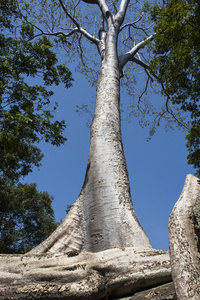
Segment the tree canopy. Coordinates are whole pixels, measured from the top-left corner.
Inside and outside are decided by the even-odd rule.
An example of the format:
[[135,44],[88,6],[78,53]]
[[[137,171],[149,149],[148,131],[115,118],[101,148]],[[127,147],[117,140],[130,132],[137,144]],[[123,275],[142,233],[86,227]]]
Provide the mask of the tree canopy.
[[48,237],[56,228],[59,224],[55,221],[54,212],[51,205],[53,198],[46,192],[38,192],[36,184],[22,184],[20,183],[16,185],[1,185],[0,194],[0,253],[24,253],[36,246]]
[[199,105],[200,95],[200,36],[200,3],[196,0],[168,0],[159,5],[154,6],[152,10],[152,18],[155,23],[154,29],[156,34],[155,34],[153,50],[154,54],[154,58],[151,64],[151,68],[156,74],[159,81],[163,86],[162,93],[169,101],[178,106],[191,117],[191,121],[189,125],[189,132],[186,137],[188,150],[189,150],[188,163],[193,164],[197,171],[197,175],[200,176],[200,109]]
[[66,88],[70,87],[73,79],[70,70],[63,64],[58,64],[57,54],[52,50],[52,45],[48,38],[44,36],[34,41],[31,40],[34,34],[34,29],[33,25],[24,22],[21,12],[15,0],[8,0],[4,1],[0,1],[0,23],[1,27],[0,34],[0,213],[1,217],[0,252],[22,252],[26,251],[42,241],[54,230],[57,225],[51,205],[52,201],[52,197],[46,192],[38,192],[35,184],[24,184],[20,183],[21,179],[32,171],[34,166],[39,167],[43,156],[38,144],[42,139],[56,146],[62,145],[66,140],[63,134],[66,124],[64,120],[55,120],[55,113],[57,109],[58,103],[51,100],[52,92],[49,87],[63,82]]
[[[23,24],[23,34],[27,41],[37,42],[44,39],[58,50],[65,49],[68,60],[77,62],[77,70],[87,75],[92,85],[96,84],[99,72],[97,67],[104,56],[107,25],[107,18],[105,14],[108,6],[110,14],[118,16],[126,6],[126,12],[123,17],[123,22],[119,29],[118,48],[119,65],[122,77],[121,82],[122,86],[126,87],[131,100],[129,110],[129,116],[142,116],[142,125],[151,124],[150,135],[155,132],[156,126],[160,124],[160,119],[164,117],[172,128],[175,123],[183,125],[183,116],[189,116],[189,123],[183,126],[189,131],[187,146],[189,150],[188,162],[198,169],[200,165],[198,158],[199,151],[198,147],[199,143],[199,127],[197,103],[198,85],[198,43],[199,5],[197,1],[167,1],[155,2],[152,7],[149,3],[137,1],[133,2],[105,1],[44,1],[30,0],[32,1],[16,1],[17,5],[20,7]],[[148,89],[154,91],[157,80],[161,85],[161,93],[166,98],[161,104],[158,110],[147,97]],[[135,82],[142,67],[146,82],[141,90],[137,90]],[[145,46],[151,42],[155,58],[149,66],[151,52],[147,51]],[[83,108],[88,111],[87,103]],[[149,116],[154,117],[149,121]],[[75,60],[78,55],[79,61]]]
[[[62,80],[67,88],[71,86],[72,77],[70,72],[65,65],[57,65],[58,61],[55,52],[52,51],[52,46],[50,42],[46,37],[42,37],[36,41],[29,41],[34,34],[34,30],[33,26],[29,24],[21,23],[20,32],[16,33],[18,26],[18,19],[21,20],[21,14],[16,5],[16,1],[1,1],[0,6],[1,17],[0,50],[0,141],[1,145],[0,150],[0,172],[1,178],[17,180],[22,176],[27,175],[31,170],[33,165],[38,166],[43,156],[40,150],[36,145],[43,139],[46,141],[58,146],[64,143],[66,139],[63,135],[63,131],[66,126],[64,120],[59,121],[53,119],[58,103],[51,103],[50,97],[54,93],[46,87],[54,84],[58,85]],[[34,84],[34,78],[39,76],[40,85]]]

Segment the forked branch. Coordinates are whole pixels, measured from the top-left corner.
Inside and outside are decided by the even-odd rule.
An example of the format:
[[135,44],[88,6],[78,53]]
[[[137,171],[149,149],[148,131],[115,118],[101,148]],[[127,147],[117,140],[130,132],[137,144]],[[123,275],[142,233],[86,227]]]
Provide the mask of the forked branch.
[[105,19],[107,19],[108,14],[110,13],[109,9],[105,0],[98,0],[98,5]]
[[[121,70],[122,70],[126,63],[130,61],[137,60],[134,57],[143,46],[144,48],[144,46],[147,41],[151,41],[154,37],[154,34],[151,35],[147,38],[140,42],[135,45],[134,46],[131,50],[123,54],[119,57],[119,65]],[[138,61],[139,63],[139,60]]]
[[120,6],[118,12],[115,17],[115,19],[119,26],[121,26],[122,22],[123,24],[124,18],[125,17],[129,2],[131,1],[129,0],[121,0]]
[[[99,40],[97,39],[87,31],[80,26],[80,25],[75,19],[69,12],[64,4],[62,0],[59,0],[59,2],[67,17],[69,17],[72,22],[73,22],[76,27],[76,28],[71,31],[71,32],[67,34],[63,33],[66,36],[72,35],[74,31],[77,32],[81,33],[83,35],[91,42],[95,44],[98,44]],[[89,3],[91,3],[86,1],[88,0],[82,0],[85,2]],[[98,3],[96,2],[94,3],[92,4],[94,4]]]
[[69,17],[74,24],[75,24],[77,28],[80,28],[80,25],[68,11],[62,0],[59,0],[59,2],[67,17]]
[[80,25],[75,19],[69,12],[64,4],[62,0],[59,0],[60,3],[67,17],[71,18],[70,19],[76,27],[74,28],[68,28],[64,30],[70,32],[58,31],[45,31],[40,28],[36,25],[29,22],[25,16],[23,16],[25,21],[30,24],[33,25],[36,30],[39,31],[32,39],[42,36],[46,35],[47,36],[57,36],[57,37],[62,35],[66,37],[67,38],[71,36],[76,33],[79,33],[85,37],[91,42],[97,45],[99,44],[100,40],[91,34],[83,28]]
[[141,15],[136,21],[124,24],[120,29],[120,31],[121,31],[127,27],[131,26],[135,26],[138,22],[142,20],[143,15]]
[[164,91],[165,95],[166,95],[165,100],[164,108],[162,112],[158,113],[156,117],[155,118],[155,122],[159,127],[160,121],[165,114],[167,114],[171,115],[172,118],[178,125],[187,130],[189,130],[189,127],[183,122],[179,119],[170,107],[170,97],[167,93],[165,89],[165,87],[162,81],[156,74],[152,73],[150,73],[148,65],[140,59],[134,57],[130,60],[133,62],[134,62],[140,66],[144,69],[146,74],[147,74],[147,79],[144,90],[142,92],[139,96],[138,104],[138,108],[140,112],[142,112],[139,105],[141,101],[142,98],[146,92],[148,88],[149,84],[149,82],[153,82],[153,77],[157,80],[161,87],[161,90]]

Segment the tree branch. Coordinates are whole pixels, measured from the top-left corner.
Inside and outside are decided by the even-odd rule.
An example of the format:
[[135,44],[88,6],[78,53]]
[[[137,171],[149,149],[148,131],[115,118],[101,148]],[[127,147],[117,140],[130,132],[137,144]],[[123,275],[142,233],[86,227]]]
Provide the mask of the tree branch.
[[[97,45],[99,45],[99,41],[100,42],[97,38],[94,37],[85,30],[82,28],[73,28],[75,29],[70,29],[70,32],[68,33],[64,33],[63,31],[51,32],[44,32],[43,30],[39,29],[40,33],[37,34],[31,39],[29,41],[36,38],[44,35],[49,36],[58,36],[62,35],[66,37],[70,37],[71,36],[75,33],[79,33],[83,35],[89,40],[93,43]],[[38,29],[37,26],[36,28]]]
[[115,17],[116,22],[119,24],[120,27],[122,23],[123,23],[124,19],[127,9],[128,5],[130,1],[131,0],[121,0],[120,6],[118,12]]
[[120,69],[122,70],[125,64],[129,61],[133,61],[134,56],[144,45],[148,40],[152,40],[154,38],[154,34],[151,35],[147,38],[134,46],[129,52],[125,53],[119,57],[119,61]]
[[183,122],[177,118],[177,117],[173,111],[169,106],[170,101],[170,97],[166,92],[163,82],[160,80],[156,74],[152,73],[149,72],[149,66],[141,60],[134,57],[132,57],[130,61],[132,61],[144,68],[147,75],[148,76],[145,87],[141,94],[140,93],[139,98],[137,106],[140,112],[142,113],[142,112],[139,105],[141,101],[141,99],[146,92],[149,84],[149,80],[151,80],[152,83],[153,81],[152,75],[155,78],[161,86],[161,90],[163,90],[164,91],[166,96],[165,105],[165,109],[155,117],[155,121],[157,124],[159,126],[161,118],[166,114],[170,114],[171,116],[179,126],[181,126],[187,130],[189,130],[188,126]]
[[101,24],[98,35],[99,36],[99,40],[98,49],[100,55],[103,60],[104,57],[105,49],[106,33],[104,25],[104,17],[102,12],[101,23]]
[[150,67],[148,65],[141,60],[134,57],[130,60],[133,62],[134,62],[139,65],[145,69],[148,69]]
[[148,77],[146,82],[145,87],[141,94],[140,93],[139,97],[137,105],[138,109],[141,113],[143,113],[140,108],[140,103],[143,96],[147,91],[149,84],[149,82],[150,78]]
[[125,28],[129,26],[133,26],[137,23],[142,20],[143,16],[143,13],[136,21],[129,23],[127,23],[120,28],[120,32],[121,31]]
[[[166,108],[161,114],[157,116],[158,118],[158,125],[160,121],[160,120],[165,113],[169,113],[172,117],[178,124],[180,126],[181,126],[187,130],[189,130],[189,128],[185,123],[181,122],[182,121],[178,119],[172,110],[169,106],[170,98],[170,96],[165,92],[166,96],[165,108]],[[165,91],[165,89],[163,82],[160,82],[161,86],[163,91]]]
[[[73,31],[79,32],[85,36],[88,40],[97,45],[99,42],[99,40],[92,35],[80,26],[80,25],[75,19],[68,11],[62,0],[59,0],[61,6],[66,14],[76,26],[77,28]],[[91,4],[92,3],[95,4],[96,2],[91,1]],[[85,2],[90,3],[90,2],[84,1],[86,0],[82,0]],[[63,33],[65,36],[67,35]]]
[[137,30],[143,31],[144,32],[147,37],[148,35],[148,30],[154,25],[152,24],[148,27],[147,28],[143,28],[139,26],[138,26],[135,24],[141,20],[143,18],[139,19],[134,22],[125,24],[125,25],[120,28],[120,33],[124,28],[128,27],[132,27]]
[[67,34],[62,32],[63,31],[51,32],[45,32],[41,30],[40,29],[41,33],[35,35],[33,38],[34,39],[36,38],[44,35],[49,36],[56,36],[65,35],[63,36],[68,37],[72,35],[76,32],[80,32],[76,29],[73,29],[68,33]]
[[79,28],[79,30],[78,31],[82,34],[91,42],[97,45],[99,45],[97,44],[101,41],[100,40],[96,38],[84,29],[83,28]]
[[105,0],[96,0],[98,1],[98,5],[105,19],[108,19],[106,18],[109,12],[110,12]]
[[59,0],[59,2],[66,15],[67,15],[76,26],[78,28],[80,28],[80,25],[68,11],[62,0]]
[[102,37],[102,33],[105,32],[104,22],[104,18],[102,13],[101,20],[101,26],[100,26],[98,35],[99,37],[99,41]]

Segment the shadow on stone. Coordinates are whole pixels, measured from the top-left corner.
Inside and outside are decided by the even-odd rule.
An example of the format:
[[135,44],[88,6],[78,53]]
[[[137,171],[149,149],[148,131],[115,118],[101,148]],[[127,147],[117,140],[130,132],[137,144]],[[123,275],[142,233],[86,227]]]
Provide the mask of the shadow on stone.
[[153,288],[143,291],[134,294],[136,295],[132,296],[131,296],[123,298],[117,298],[113,300],[174,300],[178,299],[176,297],[174,285],[173,283],[169,283],[167,284],[166,284]]

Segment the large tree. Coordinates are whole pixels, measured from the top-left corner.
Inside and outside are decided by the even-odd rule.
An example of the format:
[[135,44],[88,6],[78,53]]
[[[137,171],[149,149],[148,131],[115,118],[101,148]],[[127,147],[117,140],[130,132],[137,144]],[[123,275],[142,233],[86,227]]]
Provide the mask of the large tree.
[[[91,127],[90,148],[85,179],[80,195],[66,218],[55,232],[39,246],[33,249],[31,253],[80,251],[84,250],[96,252],[112,248],[133,246],[138,247],[152,247],[150,242],[139,223],[133,208],[131,199],[127,168],[123,150],[120,122],[120,78],[127,63],[135,61],[139,64],[143,64],[135,57],[139,50],[143,48],[146,42],[152,39],[153,35],[148,36],[145,30],[139,42],[135,39],[125,42],[125,47],[132,46],[125,54],[118,49],[119,36],[124,36],[123,31],[130,33],[141,19],[138,11],[131,22],[123,24],[128,6],[134,10],[136,4],[132,4],[128,1],[123,1],[119,4],[110,2],[111,6],[104,1],[100,1],[87,6],[84,2],[65,2],[60,0],[52,3],[43,2],[43,11],[47,11],[46,15],[34,11],[35,2],[31,2],[26,8],[30,22],[34,23],[38,30],[37,36],[44,36],[57,37],[60,43],[71,43],[71,50],[79,53],[84,72],[91,72],[92,66],[86,64],[87,60],[86,53],[92,56],[89,48],[85,53],[85,41],[89,41],[89,46],[94,45],[99,56],[101,64],[97,88],[95,111]],[[41,24],[37,22],[40,16]],[[46,22],[47,18],[52,21]],[[56,19],[55,12],[58,14]],[[82,14],[80,18],[80,9]]]
[[[139,223],[132,205],[128,176],[121,135],[120,118],[120,81],[126,86],[128,82],[128,75],[132,76],[134,68],[142,68],[145,72],[147,81],[138,102],[139,110],[149,111],[151,107],[141,96],[145,93],[147,85],[153,80],[146,59],[145,47],[154,37],[151,21],[147,5],[141,5],[139,1],[122,0],[118,1],[93,0],[75,1],[38,1],[33,0],[23,3],[19,2],[26,26],[33,26],[35,31],[29,38],[33,43],[39,38],[45,37],[53,42],[59,51],[66,50],[71,59],[79,56],[80,60],[79,70],[88,75],[93,85],[98,79],[94,117],[91,125],[90,148],[84,183],[78,198],[61,224],[52,235],[22,258],[15,257],[15,267],[21,271],[16,275],[11,265],[3,263],[4,278],[8,278],[6,287],[2,285],[2,291],[5,291],[8,299],[9,295],[26,299],[36,296],[40,298],[87,299],[108,299],[110,293],[115,296],[126,294],[139,289],[171,280],[168,254],[152,249],[152,245]],[[158,118],[164,115],[170,115],[176,120],[177,118],[169,107],[169,102],[165,101]],[[8,282],[14,282],[16,278],[18,286],[12,287],[9,291]],[[100,71],[95,71],[100,64]],[[94,55],[94,49],[98,58]],[[131,83],[135,82],[133,77]]]
[[[59,49],[65,49],[71,58],[78,55],[80,59],[79,70],[87,75],[93,84],[98,80],[94,117],[91,127],[90,148],[85,180],[80,194],[78,198],[67,217],[60,226],[43,244],[32,250],[32,253],[55,252],[59,251],[64,252],[87,250],[96,252],[115,247],[136,246],[151,247],[150,242],[138,221],[132,205],[127,169],[122,144],[120,121],[120,84],[134,83],[131,68],[142,68],[146,76],[146,83],[143,91],[139,97],[138,105],[139,111],[146,112],[151,110],[151,105],[142,97],[151,81],[157,77],[150,74],[149,67],[147,63],[148,53],[144,48],[154,39],[151,16],[148,11],[148,5],[141,5],[139,1],[132,2],[128,0],[116,1],[64,1],[60,0],[51,2],[45,1],[30,1],[21,7],[25,21],[34,26],[35,34],[29,38],[33,41],[44,36],[53,41]],[[169,106],[167,99],[155,119],[156,125],[161,116],[172,117],[176,122],[178,118]],[[98,64],[100,64],[100,71],[94,73]],[[93,54],[95,50],[98,58]],[[152,109],[152,115],[156,113]],[[38,9],[34,10],[37,5]]]

